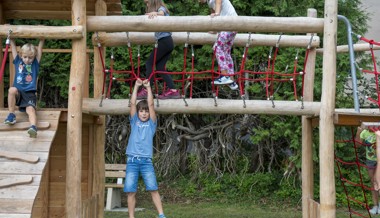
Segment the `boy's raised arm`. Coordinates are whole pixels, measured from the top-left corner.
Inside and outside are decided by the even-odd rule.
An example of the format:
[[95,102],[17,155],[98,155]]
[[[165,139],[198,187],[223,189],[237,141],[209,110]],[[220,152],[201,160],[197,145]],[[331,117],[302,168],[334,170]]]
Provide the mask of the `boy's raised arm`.
[[144,88],[145,87],[147,90],[147,101],[149,109],[150,117],[153,121],[154,122],[156,122],[156,115],[154,107],[154,104],[153,95],[149,80],[147,79],[143,81]]
[[39,44],[37,50],[37,55],[36,57],[38,62],[40,62],[42,55],[43,48],[45,40],[46,39],[41,38],[43,39],[40,39]]
[[133,89],[131,98],[130,103],[131,103],[130,114],[131,117],[135,115],[137,109],[136,109],[137,93],[138,89],[142,84],[142,83],[141,79],[138,78],[135,83],[135,85]]
[[14,60],[17,56],[17,50],[15,41],[12,39],[10,39],[10,40],[11,49],[13,58]]

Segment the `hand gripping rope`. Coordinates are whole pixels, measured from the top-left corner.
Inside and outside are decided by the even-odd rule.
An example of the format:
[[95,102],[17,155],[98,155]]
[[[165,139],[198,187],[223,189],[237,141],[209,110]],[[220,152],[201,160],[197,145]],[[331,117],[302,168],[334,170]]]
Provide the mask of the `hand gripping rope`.
[[[360,154],[359,150],[366,146],[375,146],[373,145],[367,145],[355,140],[355,133],[353,128],[351,128],[351,133],[352,137],[348,140],[336,140],[335,159],[336,166],[338,171],[341,184],[343,187],[347,202],[348,211],[351,218],[353,214],[360,217],[372,217],[369,211],[370,209],[368,202],[367,194],[371,195],[371,191],[374,190],[371,186],[370,181],[364,181],[362,173],[362,168],[368,169],[367,165],[362,161],[363,158],[359,156]],[[348,145],[353,146],[355,156],[355,160],[351,161],[347,161],[347,159],[341,158],[338,157],[340,147],[345,147],[346,149]],[[363,194],[362,197],[363,201],[354,197],[349,193],[358,193],[358,187]],[[368,126],[368,130],[375,132],[380,129],[379,126]],[[352,171],[357,169],[357,175],[353,176]],[[369,216],[361,213],[364,208]],[[376,124],[380,125],[380,123]]]
[[12,32],[12,30],[10,30],[9,29],[8,34],[6,41],[6,45],[4,53],[1,67],[0,72],[0,82],[2,81],[4,74],[5,67],[7,58],[8,57],[8,53],[10,41],[10,36]]

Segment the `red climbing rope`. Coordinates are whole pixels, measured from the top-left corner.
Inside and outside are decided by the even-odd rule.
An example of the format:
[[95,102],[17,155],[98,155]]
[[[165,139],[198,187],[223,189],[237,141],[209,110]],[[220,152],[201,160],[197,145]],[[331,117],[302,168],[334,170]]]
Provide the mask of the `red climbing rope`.
[[375,75],[374,76],[376,87],[377,100],[369,96],[366,96],[367,99],[372,102],[376,103],[379,108],[380,108],[380,97],[379,82],[379,78],[378,78],[380,73],[377,70],[377,65],[376,58],[374,52],[373,45],[377,45],[380,46],[380,42],[377,42],[373,40],[371,40],[359,35],[357,35],[358,39],[359,39],[365,42],[369,43],[370,53],[371,51],[371,57],[373,65],[373,70],[362,70],[363,73],[371,74]]
[[4,53],[1,67],[0,72],[0,83],[2,80],[4,75],[5,67],[8,55],[9,46],[10,42],[10,35],[11,31],[9,31],[8,34],[8,36],[6,40],[6,45]]
[[[282,72],[276,71],[276,61],[279,53],[281,36],[279,37],[272,59],[272,50],[270,50],[267,63],[267,67],[265,71],[257,71],[246,69],[246,64],[250,47],[251,37],[250,33],[248,40],[244,50],[239,70],[230,76],[236,76],[236,82],[238,83],[240,95],[244,100],[245,92],[245,82],[265,82],[267,99],[273,99],[275,83],[292,82],[294,97],[298,101],[297,86],[297,77],[302,75],[302,88],[301,97],[303,96],[304,84],[304,76],[312,39],[311,39],[307,49],[302,71],[298,72],[298,64],[299,60],[298,55],[298,51],[293,63],[293,69],[291,73]],[[147,80],[153,78],[154,83],[155,93],[158,94],[158,86],[157,81],[163,80],[156,74],[167,74],[176,75],[173,80],[173,82],[181,84],[181,91],[183,97],[187,93],[186,89],[189,88],[189,98],[193,97],[194,86],[197,81],[213,81],[218,77],[222,76],[219,68],[215,71],[215,51],[214,49],[211,59],[211,65],[209,69],[203,70],[196,70],[195,63],[195,54],[193,45],[191,45],[191,67],[188,67],[188,48],[189,34],[183,49],[183,64],[182,71],[177,72],[159,71],[155,70],[155,65],[152,66],[152,72]],[[131,66],[131,70],[115,70],[112,57],[110,62],[111,64],[110,69],[106,69],[100,44],[98,44],[100,58],[102,62],[103,71],[104,75],[102,95],[103,97],[108,73],[109,79],[107,98],[111,98],[110,93],[112,89],[113,80],[128,82],[131,88],[133,86],[133,82],[138,78],[140,78],[140,54],[138,49],[137,74],[135,71],[135,66],[133,60],[133,55],[129,40],[128,41],[128,47],[129,61]],[[219,87],[212,82],[211,82],[211,89],[214,97],[218,97]],[[156,60],[157,50],[157,41],[154,48],[154,64]],[[163,90],[167,87],[163,82]]]
[[[346,145],[343,147],[347,148],[347,145],[352,145],[354,149],[355,160],[351,161],[344,160],[337,156],[338,150],[335,151],[335,161],[339,174],[340,182],[343,187],[347,202],[347,207],[351,218],[351,215],[356,215],[362,217],[371,217],[369,210],[369,206],[368,202],[367,193],[373,190],[370,186],[366,185],[363,178],[362,171],[363,168],[368,168],[366,164],[362,163],[361,159],[363,159],[359,157],[359,151],[360,147],[369,146],[365,144],[355,140],[355,135],[356,135],[353,128],[351,128],[351,139],[347,140],[337,140],[336,143],[338,144],[343,143]],[[350,195],[350,193],[358,193],[355,188],[360,188],[361,193],[362,191],[364,202]],[[356,167],[357,172],[357,176],[352,176],[352,170],[355,170]],[[362,209],[365,209],[368,215],[360,213]],[[342,171],[342,168],[347,169]],[[350,179],[346,177],[351,176]]]

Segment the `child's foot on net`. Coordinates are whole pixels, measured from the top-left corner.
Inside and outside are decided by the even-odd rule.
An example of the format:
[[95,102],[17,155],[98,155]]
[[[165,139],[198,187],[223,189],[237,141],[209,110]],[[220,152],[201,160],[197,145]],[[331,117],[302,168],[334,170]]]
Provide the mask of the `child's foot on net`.
[[168,89],[168,90],[165,91],[165,92],[158,96],[158,99],[177,99],[181,98],[179,91],[177,90]]
[[370,214],[374,215],[379,213],[379,211],[377,210],[379,210],[378,206],[374,206],[373,208],[369,210]]
[[7,117],[4,122],[4,124],[11,125],[12,125],[16,123],[16,115],[13,113],[9,113]]
[[222,76],[212,82],[216,85],[225,85],[233,83],[234,81],[230,79],[231,78],[226,76]]
[[137,99],[139,100],[143,99],[147,99],[147,94],[148,94],[146,89],[145,88],[141,88],[139,92],[137,94]]
[[36,138],[37,136],[37,127],[34,125],[33,125],[28,129],[27,133],[29,134],[30,138]]
[[228,85],[231,90],[237,90],[239,87],[237,83],[235,82],[232,83]]

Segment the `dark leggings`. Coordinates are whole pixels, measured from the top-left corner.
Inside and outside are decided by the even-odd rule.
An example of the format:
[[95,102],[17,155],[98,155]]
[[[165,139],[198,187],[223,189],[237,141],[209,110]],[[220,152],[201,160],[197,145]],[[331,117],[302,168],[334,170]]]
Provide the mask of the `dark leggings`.
[[[170,56],[170,55],[174,48],[174,45],[173,40],[171,36],[167,36],[169,37],[165,37],[158,40],[158,44],[156,56],[156,71],[165,71],[165,66]],[[148,79],[153,70],[154,54],[154,50],[153,50],[146,62],[146,76]],[[170,89],[174,89],[175,87],[172,79],[170,74],[163,73],[155,75],[162,77],[165,82]],[[154,77],[152,76],[150,80],[151,85],[153,85]]]

